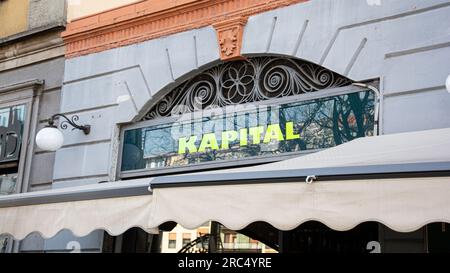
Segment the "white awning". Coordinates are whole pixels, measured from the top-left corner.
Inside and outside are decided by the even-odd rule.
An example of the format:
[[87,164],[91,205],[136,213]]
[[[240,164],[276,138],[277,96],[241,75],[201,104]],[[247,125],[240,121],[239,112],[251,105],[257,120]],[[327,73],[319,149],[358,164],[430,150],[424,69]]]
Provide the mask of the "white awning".
[[[38,232],[48,239],[63,229],[68,229],[78,236],[86,235],[94,230],[102,229],[113,235],[118,235],[132,227],[140,227],[150,232],[158,232],[158,225],[172,220],[188,228],[195,228],[209,221],[217,221],[234,230],[239,230],[256,221],[264,221],[281,230],[289,230],[307,221],[313,220],[321,222],[336,230],[348,230],[363,222],[377,221],[397,231],[404,232],[412,231],[432,222],[450,222],[450,128],[418,132],[363,138],[323,151],[279,162],[251,167],[205,172],[195,174],[158,177],[14,195],[0,197],[0,233],[7,233],[20,240],[32,232]],[[316,175],[316,180],[310,184],[305,183],[305,177]]]

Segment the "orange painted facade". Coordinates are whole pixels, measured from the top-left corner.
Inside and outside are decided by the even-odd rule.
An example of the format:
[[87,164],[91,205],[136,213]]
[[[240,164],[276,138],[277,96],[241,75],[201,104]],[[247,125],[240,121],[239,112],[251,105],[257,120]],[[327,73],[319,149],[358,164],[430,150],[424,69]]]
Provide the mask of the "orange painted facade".
[[69,58],[102,51],[109,49],[132,44],[172,34],[184,31],[211,25],[215,27],[220,47],[220,55],[222,60],[226,60],[240,58],[240,51],[242,40],[243,29],[249,16],[280,7],[307,1],[308,0],[146,0],[75,20],[68,24],[66,30],[62,35],[66,43],[66,57]]

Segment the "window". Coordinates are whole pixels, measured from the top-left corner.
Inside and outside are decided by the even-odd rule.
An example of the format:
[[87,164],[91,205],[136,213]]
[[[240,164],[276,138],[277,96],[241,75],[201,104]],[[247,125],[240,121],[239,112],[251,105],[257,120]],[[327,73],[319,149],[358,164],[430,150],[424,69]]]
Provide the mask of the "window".
[[176,248],[177,234],[175,233],[169,233],[168,248],[171,249],[172,249]]
[[183,233],[182,236],[182,245],[183,247],[191,242],[191,234],[189,233]]
[[25,114],[25,106],[23,105],[1,108],[0,109],[0,195],[10,194],[15,192],[17,180],[18,166],[22,142],[22,138],[24,126]]
[[305,101],[266,106],[249,111],[226,113],[210,118],[201,118],[193,120],[152,125],[141,128],[126,130],[124,135],[125,141],[123,152],[122,171],[141,169],[155,170],[168,167],[178,167],[251,158],[271,157],[289,153],[296,153],[321,149],[332,147],[359,137],[370,136],[374,134],[374,94],[370,91],[361,91],[355,93],[332,96]]
[[267,162],[335,146],[360,137],[375,135],[376,94],[372,91],[354,87],[348,79],[314,64],[303,61],[276,57],[255,57],[244,61],[228,62],[212,68],[185,82],[169,93],[153,106],[140,122],[123,128],[122,132],[121,165],[121,176],[125,178],[144,173],[151,174],[184,171],[190,169],[200,169]]
[[[32,80],[23,82],[5,85],[4,81],[0,83],[0,195],[7,195],[21,192],[28,191],[30,179],[30,172],[26,172],[31,167],[28,162],[32,158],[33,150],[33,143],[26,143],[30,137],[31,129],[37,127],[37,110],[33,116],[33,110],[39,109],[39,100],[34,100],[40,97],[42,90],[42,82],[38,80]],[[13,237],[6,235],[0,237],[0,252],[9,252],[13,251]],[[8,9],[8,4],[16,1],[2,1],[6,5],[0,4],[0,14]],[[14,23],[14,20],[8,20],[0,15],[0,21],[4,20]],[[0,27],[0,37],[7,34],[3,33]],[[10,28],[5,28],[5,30],[13,30]],[[16,14],[12,13],[10,14],[16,16]],[[24,3],[29,1],[21,1]]]
[[232,244],[236,243],[237,237],[236,233],[225,233],[224,236],[224,243],[228,244]]

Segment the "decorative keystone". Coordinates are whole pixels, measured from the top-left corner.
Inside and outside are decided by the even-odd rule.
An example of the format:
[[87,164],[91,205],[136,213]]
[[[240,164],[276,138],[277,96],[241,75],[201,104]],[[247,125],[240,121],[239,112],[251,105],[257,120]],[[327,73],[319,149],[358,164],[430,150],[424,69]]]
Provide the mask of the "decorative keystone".
[[243,33],[244,28],[247,22],[247,17],[238,17],[227,20],[219,22],[213,25],[216,30],[219,44],[220,48],[220,58],[224,61],[240,59],[245,59],[241,54],[241,49]]

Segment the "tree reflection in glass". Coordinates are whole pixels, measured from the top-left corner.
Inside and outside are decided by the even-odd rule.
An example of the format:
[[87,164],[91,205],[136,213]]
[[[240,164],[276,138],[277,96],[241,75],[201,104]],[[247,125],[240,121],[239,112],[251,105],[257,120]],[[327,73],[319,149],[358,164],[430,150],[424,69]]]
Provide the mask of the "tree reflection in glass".
[[[374,121],[375,95],[369,90],[360,92],[333,96],[307,101],[288,103],[280,105],[265,105],[255,110],[243,112],[227,113],[221,116],[207,117],[186,121],[153,126],[125,131],[125,135],[122,162],[122,171],[142,169],[153,169],[171,166],[183,166],[214,161],[234,160],[305,151],[312,151],[332,147],[360,137],[374,135]],[[213,143],[203,152],[197,152],[207,134],[213,134]],[[269,125],[274,125],[280,131],[269,141],[264,141]],[[229,141],[228,145],[223,145],[222,133],[226,131],[234,131],[233,135],[237,136],[233,141]],[[179,148],[180,138],[184,138],[185,142],[189,142],[192,149],[180,153]],[[261,127],[260,140],[253,140],[251,132],[251,128]],[[288,139],[288,130],[294,128],[292,134],[297,134],[301,137]],[[289,123],[292,128],[288,128]]]

